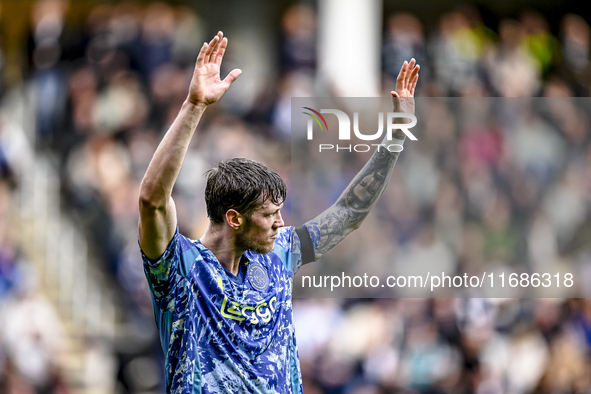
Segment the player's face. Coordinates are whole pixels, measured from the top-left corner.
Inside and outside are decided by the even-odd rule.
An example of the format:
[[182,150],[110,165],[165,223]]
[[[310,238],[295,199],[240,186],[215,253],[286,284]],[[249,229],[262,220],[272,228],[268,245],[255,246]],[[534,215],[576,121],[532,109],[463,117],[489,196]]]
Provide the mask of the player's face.
[[276,236],[279,228],[285,226],[280,211],[282,205],[278,206],[269,201],[267,201],[253,213],[250,219],[246,221],[245,225],[238,238],[238,243],[241,248],[247,250],[251,250],[257,253],[264,254],[270,253],[273,249]]
[[359,181],[353,188],[352,193],[347,194],[347,205],[356,209],[368,208],[370,206],[369,201],[376,196],[375,195],[384,181],[384,175],[379,172],[375,172],[368,175]]

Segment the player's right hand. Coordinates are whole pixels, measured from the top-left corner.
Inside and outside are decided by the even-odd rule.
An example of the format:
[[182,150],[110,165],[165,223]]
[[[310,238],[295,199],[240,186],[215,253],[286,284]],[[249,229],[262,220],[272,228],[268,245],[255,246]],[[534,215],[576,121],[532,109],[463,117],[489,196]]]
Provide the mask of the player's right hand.
[[191,82],[187,101],[195,105],[204,107],[219,100],[229,87],[238,77],[243,72],[239,69],[233,69],[224,80],[220,79],[220,68],[227,45],[228,40],[224,37],[221,31],[208,43],[204,43],[197,58],[195,67]]

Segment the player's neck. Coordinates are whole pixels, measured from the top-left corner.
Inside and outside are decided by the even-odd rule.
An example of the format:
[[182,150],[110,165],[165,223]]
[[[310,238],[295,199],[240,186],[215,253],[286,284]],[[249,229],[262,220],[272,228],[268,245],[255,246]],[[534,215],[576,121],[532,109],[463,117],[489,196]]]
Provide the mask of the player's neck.
[[224,228],[217,228],[210,225],[205,234],[201,237],[200,242],[214,254],[222,266],[235,275],[238,275],[240,268],[240,261],[242,256],[245,251],[236,249],[234,238],[231,234],[227,234]]

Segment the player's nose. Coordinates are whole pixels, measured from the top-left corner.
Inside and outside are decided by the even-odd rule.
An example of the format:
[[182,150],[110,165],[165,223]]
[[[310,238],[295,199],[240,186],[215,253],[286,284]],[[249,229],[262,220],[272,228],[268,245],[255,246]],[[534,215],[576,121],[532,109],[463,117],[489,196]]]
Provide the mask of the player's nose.
[[274,227],[279,228],[284,226],[284,222],[280,210],[277,214],[276,220],[274,224]]

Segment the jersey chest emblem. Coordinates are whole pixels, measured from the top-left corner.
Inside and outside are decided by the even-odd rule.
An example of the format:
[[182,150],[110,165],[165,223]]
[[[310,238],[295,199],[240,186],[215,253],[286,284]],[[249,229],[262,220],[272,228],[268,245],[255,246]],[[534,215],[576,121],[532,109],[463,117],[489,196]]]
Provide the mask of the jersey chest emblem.
[[263,292],[268,289],[270,280],[267,271],[258,263],[251,263],[248,269],[247,278],[252,287],[257,290]]

